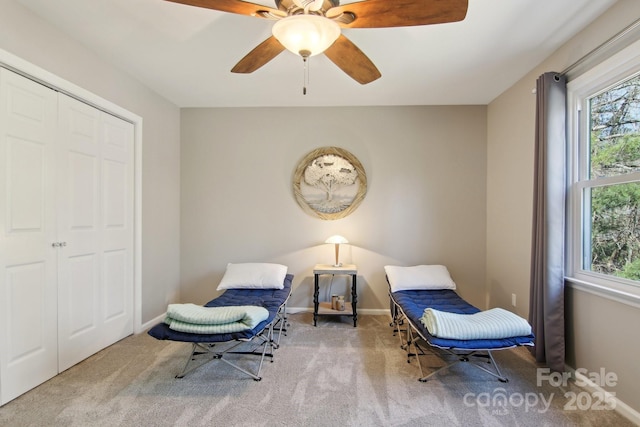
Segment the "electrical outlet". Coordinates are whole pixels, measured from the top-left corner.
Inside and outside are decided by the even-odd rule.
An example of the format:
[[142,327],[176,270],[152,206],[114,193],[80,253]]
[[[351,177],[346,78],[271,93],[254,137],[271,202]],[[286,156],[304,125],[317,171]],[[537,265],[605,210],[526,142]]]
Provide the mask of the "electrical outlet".
[[512,293],[511,302],[513,307],[516,307],[516,294],[514,293]]

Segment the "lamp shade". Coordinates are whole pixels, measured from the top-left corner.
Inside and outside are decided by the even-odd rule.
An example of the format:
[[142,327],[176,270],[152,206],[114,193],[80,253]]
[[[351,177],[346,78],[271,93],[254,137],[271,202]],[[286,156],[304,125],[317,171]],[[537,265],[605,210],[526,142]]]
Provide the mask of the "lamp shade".
[[340,244],[344,244],[348,243],[348,241],[345,237],[338,235],[334,235],[330,237],[324,242],[327,243]]
[[323,52],[333,44],[340,35],[341,31],[339,25],[335,22],[322,16],[307,14],[300,15],[291,15],[276,22],[272,28],[272,35],[288,50],[303,57],[308,57],[316,55]]

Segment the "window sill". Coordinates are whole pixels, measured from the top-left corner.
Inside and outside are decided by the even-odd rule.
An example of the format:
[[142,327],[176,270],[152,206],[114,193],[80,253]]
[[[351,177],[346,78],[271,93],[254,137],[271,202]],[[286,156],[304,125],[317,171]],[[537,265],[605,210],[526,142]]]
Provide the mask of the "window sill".
[[566,284],[571,288],[579,290],[598,296],[628,305],[636,308],[640,308],[640,295],[619,290],[600,285],[571,277],[565,277]]

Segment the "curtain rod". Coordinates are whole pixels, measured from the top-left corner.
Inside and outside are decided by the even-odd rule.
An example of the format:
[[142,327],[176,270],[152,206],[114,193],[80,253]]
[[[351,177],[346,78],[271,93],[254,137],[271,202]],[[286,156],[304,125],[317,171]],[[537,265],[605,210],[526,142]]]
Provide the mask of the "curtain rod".
[[591,58],[601,51],[609,47],[635,29],[640,26],[640,19],[637,19],[629,25],[609,39],[589,52],[572,64],[563,70],[559,75],[563,76],[575,69],[577,67]]

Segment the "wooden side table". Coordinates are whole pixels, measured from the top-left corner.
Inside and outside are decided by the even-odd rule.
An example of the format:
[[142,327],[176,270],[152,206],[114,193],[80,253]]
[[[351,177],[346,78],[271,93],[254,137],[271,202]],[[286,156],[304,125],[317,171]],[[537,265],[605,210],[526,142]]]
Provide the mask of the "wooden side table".
[[[313,315],[314,326],[317,326],[317,315],[352,316],[354,327],[357,327],[357,291],[356,287],[357,267],[354,265],[345,265],[338,267],[331,265],[321,264],[317,264],[314,268],[314,317]],[[319,302],[319,276],[324,274],[337,275],[351,275],[351,302],[345,302],[345,311],[332,310],[330,302]]]

